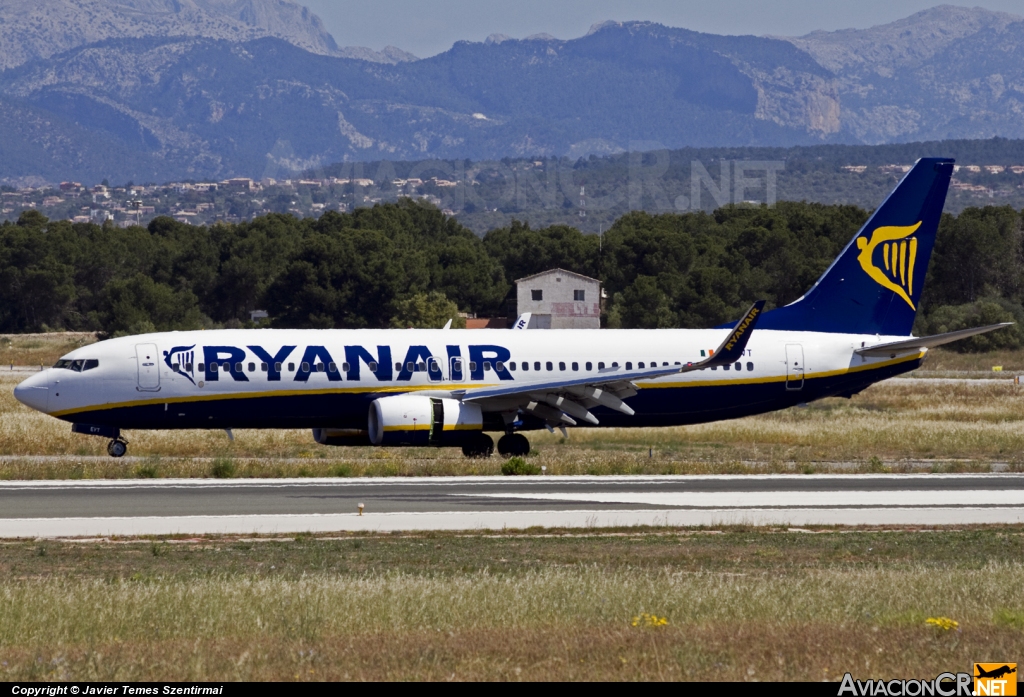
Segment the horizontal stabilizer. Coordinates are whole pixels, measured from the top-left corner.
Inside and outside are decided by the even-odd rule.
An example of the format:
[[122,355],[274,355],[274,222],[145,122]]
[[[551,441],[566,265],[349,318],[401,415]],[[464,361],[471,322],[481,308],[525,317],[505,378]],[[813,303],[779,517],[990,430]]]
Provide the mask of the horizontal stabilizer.
[[956,331],[927,337],[913,338],[907,340],[856,349],[854,353],[867,357],[893,357],[897,354],[918,351],[924,348],[933,348],[973,336],[986,333],[1012,325],[1013,321],[993,325]]

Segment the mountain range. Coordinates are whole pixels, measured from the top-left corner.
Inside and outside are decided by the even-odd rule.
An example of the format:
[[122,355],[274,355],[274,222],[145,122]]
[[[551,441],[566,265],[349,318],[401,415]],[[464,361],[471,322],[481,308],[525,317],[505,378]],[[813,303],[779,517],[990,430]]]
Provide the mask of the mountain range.
[[977,8],[937,7],[872,29],[814,33],[798,38],[712,35],[646,22],[605,22],[578,39],[561,40],[544,34],[519,40],[497,35],[482,43],[459,42],[443,54],[420,60],[398,49],[339,48],[314,14],[285,0],[0,0],[0,116],[5,124],[0,146],[0,179],[155,181],[235,176],[281,176],[346,160],[452,158],[493,159],[516,156],[583,156],[662,148],[831,143],[884,143],[953,138],[1024,137],[1024,18]]

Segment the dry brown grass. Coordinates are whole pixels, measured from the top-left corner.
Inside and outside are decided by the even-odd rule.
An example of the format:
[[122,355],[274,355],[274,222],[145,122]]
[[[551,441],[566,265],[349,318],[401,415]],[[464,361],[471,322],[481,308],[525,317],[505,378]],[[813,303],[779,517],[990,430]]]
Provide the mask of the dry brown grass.
[[[607,571],[585,566],[544,570],[508,577],[479,572],[447,578],[383,573],[350,578],[314,574],[295,579],[210,576],[185,580],[142,579],[117,582],[58,579],[0,584],[0,638],[7,680],[442,679],[838,679],[848,669],[864,677],[926,675],[965,667],[979,656],[1017,656],[1024,650],[1024,634],[1005,618],[1021,616],[1024,568],[1011,562],[974,570],[915,567],[856,571],[824,570],[785,574],[674,573],[670,570]],[[926,617],[945,615],[960,621],[960,631],[945,632],[926,626]],[[666,627],[632,627],[632,618],[646,611],[669,619]]]
[[63,355],[77,348],[97,341],[96,334],[91,332],[57,332],[42,334],[28,334],[0,335],[0,366],[51,366]]

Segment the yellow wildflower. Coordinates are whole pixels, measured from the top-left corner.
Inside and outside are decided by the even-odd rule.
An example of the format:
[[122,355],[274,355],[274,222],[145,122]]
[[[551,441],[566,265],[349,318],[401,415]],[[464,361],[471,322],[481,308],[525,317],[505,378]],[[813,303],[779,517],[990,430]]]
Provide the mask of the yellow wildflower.
[[934,617],[926,619],[926,624],[945,631],[950,631],[959,627],[959,623],[951,618],[945,617]]

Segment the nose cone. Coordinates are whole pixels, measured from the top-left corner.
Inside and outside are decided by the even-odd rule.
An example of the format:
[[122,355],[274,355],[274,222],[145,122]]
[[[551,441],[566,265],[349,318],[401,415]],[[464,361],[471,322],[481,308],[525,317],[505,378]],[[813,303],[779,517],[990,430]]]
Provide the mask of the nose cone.
[[47,385],[46,372],[38,373],[27,379],[15,387],[14,391],[14,395],[16,399],[27,406],[40,412],[47,413],[49,389]]

